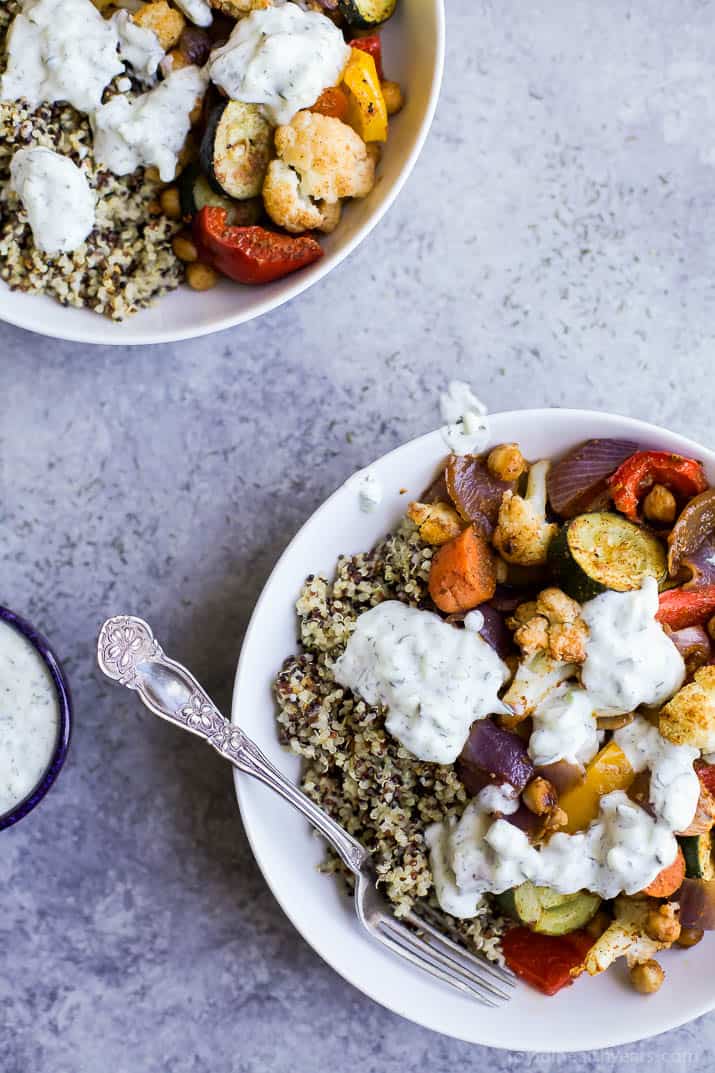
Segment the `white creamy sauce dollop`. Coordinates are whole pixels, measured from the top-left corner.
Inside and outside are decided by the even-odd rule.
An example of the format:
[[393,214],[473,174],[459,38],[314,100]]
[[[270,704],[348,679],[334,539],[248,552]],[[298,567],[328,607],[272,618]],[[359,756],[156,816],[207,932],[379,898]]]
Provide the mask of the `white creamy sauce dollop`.
[[116,96],[96,111],[92,118],[95,158],[117,175],[129,174],[141,166],[156,166],[163,182],[170,182],[174,177],[179,156],[190,128],[190,114],[205,90],[207,82],[206,74],[196,66],[190,66],[170,74],[168,78],[153,89],[132,101],[121,95]]
[[324,89],[338,82],[350,56],[350,49],[336,25],[320,12],[302,10],[297,4],[289,3],[280,6],[254,11],[236,24],[227,43],[213,52],[210,61],[210,78],[233,99],[262,105],[268,119],[275,124],[287,124],[297,112],[313,105]]
[[597,727],[592,701],[586,691],[575,686],[563,685],[556,691],[548,695],[533,712],[533,729],[529,739],[528,752],[535,765],[545,765],[564,760],[574,764],[585,764],[594,757],[599,747]]
[[699,755],[699,749],[685,745],[675,745],[661,736],[658,729],[638,714],[630,724],[614,732],[613,739],[625,754],[633,770],[638,773],[647,769],[651,772],[649,799],[657,818],[674,831],[682,831],[689,825],[695,813],[700,791],[700,783],[692,764]]
[[589,629],[585,661],[582,668],[582,681],[597,711],[612,714],[629,713],[641,704],[655,706],[664,703],[680,688],[685,678],[685,666],[681,655],[655,618],[658,610],[658,587],[655,578],[647,577],[639,590],[620,593],[611,591],[602,594],[583,605],[582,616]]
[[359,695],[370,705],[382,705],[387,708],[386,729],[418,759],[443,764],[453,763],[461,751],[473,721],[506,710],[497,696],[510,671],[490,646],[473,630],[458,629],[431,612],[415,609],[397,601],[386,601],[359,616],[345,651],[333,666],[334,678],[341,684]]
[[451,380],[448,385],[448,390],[440,395],[440,412],[445,425],[441,430],[444,441],[454,454],[478,454],[484,451],[488,443],[489,429],[486,406],[474,394],[469,384],[459,380]]
[[361,511],[371,513],[379,506],[383,498],[383,487],[376,473],[371,469],[362,470],[352,478],[354,482],[358,497],[358,501]]
[[175,0],[176,5],[192,23],[201,27],[207,27],[212,24],[213,20],[212,8],[206,0]]
[[93,230],[95,222],[96,197],[84,173],[71,159],[46,148],[37,147],[18,150],[12,158],[10,170],[10,185],[19,197],[27,213],[36,246],[48,254],[57,254],[76,250]]
[[67,101],[81,112],[90,112],[100,105],[103,91],[112,79],[125,69],[117,52],[117,33],[115,25],[102,17],[90,0],[25,0],[22,10],[14,19],[8,38],[8,65],[0,85],[0,98],[7,100],[26,99],[33,109],[45,102]]
[[144,82],[150,82],[154,80],[160,63],[164,56],[164,51],[157,36],[153,31],[134,22],[126,10],[120,10],[111,17],[117,31],[120,57],[132,67],[137,77]]
[[59,703],[54,683],[47,667],[31,643],[9,624],[0,621],[0,815],[6,813],[25,798],[37,786],[49,765],[57,740],[59,724]]

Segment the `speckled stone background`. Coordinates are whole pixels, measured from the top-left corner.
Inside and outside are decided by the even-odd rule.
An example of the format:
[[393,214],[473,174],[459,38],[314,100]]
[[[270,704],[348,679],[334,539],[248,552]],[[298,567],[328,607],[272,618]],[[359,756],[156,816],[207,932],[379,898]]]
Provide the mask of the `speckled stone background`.
[[145,614],[227,710],[240,640],[261,585],[288,538],[330,491],[360,464],[437,424],[436,394],[449,376],[466,377],[493,409],[545,404],[608,408],[646,418],[715,443],[710,389],[715,315],[712,248],[715,231],[715,7],[704,0],[479,0],[449,0],[449,54],[441,105],[424,154],[396,207],[349,262],[291,305],[251,325],[199,342],[134,350],[83,348],[0,327],[0,489],[2,600],[41,624],[66,662],[74,687],[76,726],[71,758],[53,794],[34,815],[0,837],[0,1070],[4,1073],[194,1073],[300,1073],[317,1069],[379,1073],[468,1069],[711,1070],[715,1062],[715,1016],[637,1046],[565,1059],[486,1051],[449,1041],[395,1018],[355,991],[318,960],[275,906],[254,863],[237,815],[229,770],[187,738],[144,716],[132,699],[100,682],[92,660],[96,628],[106,615],[127,609]]

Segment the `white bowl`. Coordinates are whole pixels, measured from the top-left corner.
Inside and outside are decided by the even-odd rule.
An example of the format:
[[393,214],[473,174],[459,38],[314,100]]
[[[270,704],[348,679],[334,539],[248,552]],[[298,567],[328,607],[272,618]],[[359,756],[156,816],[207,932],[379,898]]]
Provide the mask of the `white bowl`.
[[[277,900],[299,931],[325,961],[360,990],[388,1008],[424,1026],[466,1041],[509,1049],[535,1051],[581,1051],[632,1042],[672,1028],[715,1008],[715,977],[711,970],[715,949],[715,934],[711,933],[694,949],[666,951],[662,959],[668,978],[659,993],[645,998],[629,987],[622,964],[597,978],[583,978],[551,999],[520,983],[514,998],[505,1008],[487,1010],[386,953],[360,931],[350,901],[340,893],[335,880],[316,871],[323,855],[323,845],[288,805],[245,775],[235,775],[236,790],[244,824],[256,859]],[[284,659],[296,649],[295,599],[307,574],[323,572],[332,577],[337,556],[369,549],[402,516],[407,502],[427,486],[446,450],[439,431],[410,442],[385,456],[373,465],[386,493],[378,510],[371,515],[360,512],[354,482],[342,486],[317,510],[289,545],[272,573],[255,608],[243,646],[236,676],[232,717],[291,779],[299,780],[300,762],[278,745],[271,684]],[[711,482],[715,482],[715,454],[680,436],[625,417],[572,410],[529,410],[495,415],[491,418],[491,443],[518,440],[529,458],[552,456],[589,437],[628,437],[647,445],[701,457]]]
[[244,287],[226,280],[210,291],[197,293],[184,286],[157,301],[156,305],[116,324],[89,310],[65,308],[48,297],[12,292],[0,281],[0,320],[49,336],[78,342],[117,345],[149,344],[193,338],[238,325],[263,314],[290,300],[327,274],[356,248],[390,207],[413,168],[431,125],[442,79],[445,45],[444,0],[400,0],[396,14],[382,30],[386,73],[406,88],[406,107],[392,123],[390,135],[379,170],[379,181],[368,198],[349,204],[337,231],[320,239],[326,255],[317,264],[263,287]]

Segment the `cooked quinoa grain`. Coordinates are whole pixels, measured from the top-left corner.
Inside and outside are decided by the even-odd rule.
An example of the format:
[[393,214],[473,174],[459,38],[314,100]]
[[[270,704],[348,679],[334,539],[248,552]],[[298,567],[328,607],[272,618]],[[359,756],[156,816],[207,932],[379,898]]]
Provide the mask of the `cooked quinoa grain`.
[[[336,579],[331,583],[322,577],[308,577],[297,602],[301,653],[286,660],[275,682],[280,741],[303,759],[302,789],[372,852],[381,887],[400,915],[422,899],[441,915],[446,926],[457,930],[474,947],[500,960],[499,939],[503,926],[487,898],[477,918],[459,922],[441,913],[432,894],[432,881],[424,838],[425,827],[449,814],[461,815],[468,798],[453,768],[418,761],[384,729],[384,712],[368,705],[335,682],[329,667],[345,648],[359,614],[385,599],[398,599],[413,606],[428,606],[427,583],[433,549],[422,542],[415,526],[407,520],[371,552],[338,559]],[[329,853],[325,869],[339,873],[350,886],[350,876],[337,857]]]
[[[88,307],[117,321],[151,304],[153,300],[179,286],[185,271],[172,250],[172,240],[181,224],[162,216],[151,216],[149,205],[160,196],[162,185],[148,179],[143,169],[120,179],[94,162],[89,119],[65,103],[43,104],[34,112],[21,102],[0,102],[0,277],[11,289],[36,294],[47,293],[66,306]],[[68,156],[82,169],[97,195],[97,224],[85,243],[72,253],[49,256],[35,247],[26,214],[18,198],[9,188],[10,163],[16,150],[30,146],[44,146]],[[4,70],[8,28],[21,6],[20,0],[5,0],[0,6],[0,73]]]

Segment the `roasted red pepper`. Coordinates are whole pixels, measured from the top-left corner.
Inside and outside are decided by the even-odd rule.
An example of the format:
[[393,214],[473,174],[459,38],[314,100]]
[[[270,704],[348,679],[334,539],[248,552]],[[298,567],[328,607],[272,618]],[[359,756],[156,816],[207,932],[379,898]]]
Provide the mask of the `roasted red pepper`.
[[708,585],[693,589],[678,588],[668,590],[660,594],[659,601],[659,608],[656,618],[663,624],[674,630],[679,630],[690,626],[702,624],[715,614],[715,585]]
[[254,285],[271,282],[308,265],[322,257],[324,251],[314,238],[307,236],[290,236],[273,232],[259,226],[238,227],[228,225],[226,209],[208,206],[203,208],[194,220],[193,235],[200,259],[228,277],[242,284]]
[[709,764],[701,760],[696,760],[694,766],[701,784],[711,795],[715,796],[715,765]]
[[708,485],[701,462],[664,451],[642,451],[634,454],[624,461],[608,481],[615,507],[633,521],[638,520],[638,509],[640,501],[655,483],[664,485],[684,499],[688,499],[706,489]]
[[584,931],[575,931],[562,936],[552,936],[536,933],[525,927],[519,926],[508,931],[502,938],[502,948],[506,962],[515,974],[547,995],[552,995],[573,981],[595,940]]
[[382,81],[384,77],[382,54],[382,46],[381,37],[377,34],[356,38],[349,42],[351,48],[359,49],[368,53],[373,57],[379,79]]

